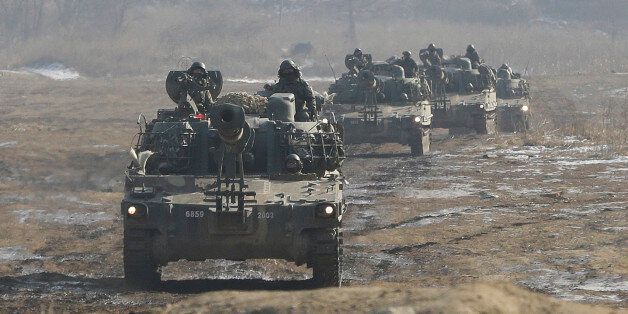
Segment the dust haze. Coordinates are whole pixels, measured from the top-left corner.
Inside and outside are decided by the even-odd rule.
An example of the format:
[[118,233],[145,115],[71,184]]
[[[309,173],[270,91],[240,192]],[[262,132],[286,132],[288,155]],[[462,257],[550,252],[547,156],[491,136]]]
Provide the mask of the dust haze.
[[[515,312],[610,313],[625,311],[628,304],[628,184],[628,1],[514,0],[338,0],[148,0],[126,1],[46,0],[1,0],[0,5],[0,307],[0,312],[235,312],[267,311],[280,313],[299,312]],[[150,121],[159,108],[175,108],[163,87],[168,70],[184,70],[196,59],[224,73],[224,92],[254,93],[276,78],[279,64],[287,57],[296,61],[314,89],[322,93],[346,70],[343,57],[357,47],[380,61],[409,49],[415,55],[431,42],[444,49],[447,55],[463,55],[468,44],[474,44],[483,60],[495,68],[506,62],[530,82],[531,129],[526,132],[490,135],[450,134],[444,129],[433,129],[432,153],[414,158],[407,147],[392,143],[348,145],[343,171],[348,181],[344,193],[349,210],[343,218],[344,242],[343,289],[310,289],[311,270],[279,260],[176,262],[163,268],[163,286],[157,291],[138,291],[125,287],[122,263],[123,231],[120,202],[138,115],[143,112]]]
[[[253,0],[219,1],[177,1],[143,0],[137,1],[5,0],[0,8],[0,63],[7,69],[54,63],[60,63],[87,76],[118,76],[161,75],[177,65],[182,56],[202,60],[213,67],[219,68],[229,77],[273,77],[279,62],[286,57],[296,58],[309,76],[331,76],[325,55],[329,57],[337,71],[343,71],[342,56],[357,46],[383,60],[404,50],[418,51],[432,41],[451,54],[463,54],[467,44],[474,43],[486,61],[494,66],[506,62],[516,69],[533,74],[607,73],[611,71],[624,71],[628,56],[628,3],[620,0],[588,1],[545,1],[523,0],[419,1],[404,0],[384,1],[364,0],[342,1]],[[311,51],[292,50],[297,43],[311,43]]]

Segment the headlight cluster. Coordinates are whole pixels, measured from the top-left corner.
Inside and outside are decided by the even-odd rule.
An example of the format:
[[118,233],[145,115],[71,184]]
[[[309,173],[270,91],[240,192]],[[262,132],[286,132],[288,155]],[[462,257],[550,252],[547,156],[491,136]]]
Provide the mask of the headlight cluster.
[[325,218],[334,217],[336,212],[336,207],[334,204],[328,203],[322,203],[317,206],[315,212],[316,216],[321,218]]
[[414,121],[415,123],[419,123],[421,122],[421,118],[420,116],[416,116],[415,118],[414,116]]
[[141,204],[129,204],[126,210],[126,213],[128,217],[135,218],[140,218],[146,216],[147,211],[147,207],[145,205]]
[[479,107],[481,109],[485,108],[484,107],[484,104],[480,104]]
[[521,107],[521,110],[525,112],[527,112],[529,109],[530,108],[526,105],[525,105]]

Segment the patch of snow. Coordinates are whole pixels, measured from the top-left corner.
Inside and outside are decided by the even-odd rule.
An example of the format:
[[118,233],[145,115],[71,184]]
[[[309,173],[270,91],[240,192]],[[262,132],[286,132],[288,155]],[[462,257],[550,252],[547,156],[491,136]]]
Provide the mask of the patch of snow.
[[64,210],[50,211],[29,209],[27,210],[19,210],[13,211],[16,215],[20,223],[25,223],[32,220],[37,222],[67,225],[87,225],[102,221],[110,221],[115,218],[112,214],[101,211],[102,212],[71,212]]
[[624,88],[620,88],[608,91],[607,94],[608,96],[613,97],[623,98],[628,97],[628,87],[622,87]]
[[0,148],[5,148],[14,146],[18,144],[18,142],[16,141],[10,141],[8,142],[4,142],[0,143]]
[[562,160],[556,161],[556,165],[569,167],[570,166],[596,165],[601,164],[628,163],[628,156],[623,156],[623,155],[615,158],[609,159],[596,159],[574,160]]
[[37,259],[42,259],[42,257],[38,255],[33,254],[23,247],[18,245],[19,246],[5,247],[0,247],[0,261],[19,261]]
[[403,192],[397,194],[401,197],[420,199],[433,198],[453,198],[471,196],[476,194],[481,191],[469,184],[453,183],[447,188],[429,190],[423,189],[412,189],[408,188],[401,191]]
[[593,278],[586,281],[584,283],[577,287],[577,289],[584,290],[600,292],[628,292],[628,281],[620,279],[622,277],[617,277],[613,278]]
[[54,80],[71,80],[77,79],[81,76],[75,69],[69,68],[62,64],[57,62],[48,64],[33,66],[28,66],[21,69],[21,71],[33,73],[41,75],[50,78]]

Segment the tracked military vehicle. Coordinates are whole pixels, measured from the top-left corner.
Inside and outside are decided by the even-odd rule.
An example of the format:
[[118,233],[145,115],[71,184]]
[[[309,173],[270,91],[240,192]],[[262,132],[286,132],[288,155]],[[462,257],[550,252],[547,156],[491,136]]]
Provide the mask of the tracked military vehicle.
[[470,59],[463,57],[444,58],[442,66],[434,65],[425,69],[430,82],[433,95],[433,111],[434,115],[433,126],[440,128],[466,128],[475,130],[479,134],[492,134],[496,132],[497,96],[494,87],[494,74],[488,66],[483,65],[473,70]]
[[526,132],[530,127],[530,102],[529,85],[526,80],[521,78],[519,74],[514,74],[509,69],[501,68],[497,70],[496,90],[498,102],[497,113],[497,125],[500,132]]
[[[230,104],[214,105],[206,112],[207,116],[197,115],[183,116],[177,110],[161,109],[156,120],[148,123],[137,120],[141,125],[136,144],[131,151],[133,161],[126,172],[124,195],[121,206],[124,228],[124,271],[126,283],[135,287],[155,287],[160,281],[160,267],[177,260],[201,261],[209,259],[243,260],[250,259],[282,259],[313,268],[313,282],[320,286],[340,286],[341,280],[342,233],[339,228],[346,208],[343,196],[343,180],[340,168],[345,157],[341,133],[336,125],[329,123],[294,121],[295,106],[293,94],[277,94],[270,97],[267,108],[268,118],[246,116],[242,107]],[[167,80],[169,95],[177,95],[177,80]]]
[[334,105],[332,111],[325,115],[330,119],[337,119],[344,127],[346,143],[398,143],[410,146],[412,155],[422,155],[429,152],[431,139],[431,122],[432,118],[429,87],[423,78],[405,78],[404,71],[402,67],[384,62],[375,62],[367,70],[363,70],[356,76],[345,75],[329,87],[329,92],[334,94],[333,101]]

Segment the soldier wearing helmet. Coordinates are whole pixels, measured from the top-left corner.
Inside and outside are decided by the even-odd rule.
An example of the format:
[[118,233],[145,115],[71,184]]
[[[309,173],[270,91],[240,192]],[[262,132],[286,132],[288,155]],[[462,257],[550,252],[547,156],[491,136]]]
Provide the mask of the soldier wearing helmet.
[[440,66],[442,61],[441,56],[438,50],[434,44],[430,43],[425,51],[421,53],[419,57],[426,67],[429,67],[433,65],[438,66]]
[[393,64],[401,66],[404,70],[405,76],[407,78],[412,78],[416,77],[418,70],[418,66],[414,59],[411,56],[411,52],[409,51],[405,51],[402,53],[402,57],[401,59],[397,59],[395,63]]
[[265,88],[275,93],[290,93],[294,94],[296,102],[296,108],[295,121],[306,121],[315,120],[317,116],[317,112],[314,102],[314,96],[313,91],[309,84],[301,77],[301,72],[298,66],[291,60],[284,60],[281,64],[278,73],[279,80],[276,84],[264,86]]
[[194,114],[206,112],[214,101],[209,91],[214,85],[214,83],[207,73],[204,63],[196,61],[192,63],[192,64],[186,72],[185,77],[181,80],[183,97],[179,97],[179,108],[183,109],[187,108],[186,112],[191,110]]
[[474,46],[474,45],[471,44],[467,46],[465,57],[469,59],[470,59],[471,63],[473,69],[477,69],[479,65],[483,63],[476,50]]
[[370,55],[366,55],[358,48],[356,48],[353,54],[346,55],[345,60],[345,64],[349,71],[349,75],[357,75],[358,72],[365,68],[369,65],[370,61],[368,57]]

